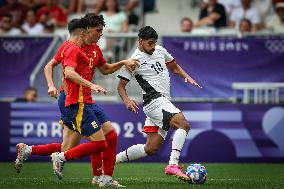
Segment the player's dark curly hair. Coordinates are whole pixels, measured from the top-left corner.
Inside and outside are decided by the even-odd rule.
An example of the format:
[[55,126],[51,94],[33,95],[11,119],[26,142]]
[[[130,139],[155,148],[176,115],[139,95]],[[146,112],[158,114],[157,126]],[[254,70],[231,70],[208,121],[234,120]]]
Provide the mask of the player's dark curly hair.
[[96,27],[100,25],[105,26],[105,24],[104,19],[102,15],[97,15],[94,13],[88,13],[81,19],[85,19],[84,20],[86,23],[88,27]]
[[68,30],[70,34],[74,32],[79,29],[87,29],[87,25],[86,24],[83,20],[78,18],[75,18],[71,20],[68,24]]
[[152,39],[158,40],[156,39],[158,39],[158,35],[156,31],[150,26],[147,26],[143,27],[139,30],[138,37],[145,40]]

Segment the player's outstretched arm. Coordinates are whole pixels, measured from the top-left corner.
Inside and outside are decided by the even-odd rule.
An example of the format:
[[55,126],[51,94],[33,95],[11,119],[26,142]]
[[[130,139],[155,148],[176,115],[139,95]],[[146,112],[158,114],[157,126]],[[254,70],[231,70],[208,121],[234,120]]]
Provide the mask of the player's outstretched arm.
[[135,59],[125,59],[127,60],[122,60],[118,62],[109,64],[108,63],[103,65],[99,67],[100,72],[105,75],[113,73],[120,69],[121,67],[125,65],[127,69],[131,72],[138,66],[139,66],[139,61]]
[[54,84],[53,79],[53,68],[59,64],[61,63],[59,61],[58,63],[55,59],[51,59],[46,65],[44,68],[44,72],[48,87],[48,92],[49,96],[56,98],[57,98],[58,94],[58,92]]
[[107,90],[99,85],[94,84],[87,80],[83,78],[75,71],[74,67],[68,66],[64,68],[65,77],[70,80],[72,80],[71,81],[83,86],[91,88],[94,91],[98,93],[102,92],[102,93],[106,94]]
[[138,103],[133,100],[130,99],[127,94],[126,87],[126,86],[129,81],[122,79],[120,79],[117,89],[119,94],[125,105],[127,109],[137,114],[138,112],[136,111],[140,108],[138,108]]
[[175,60],[173,62],[167,65],[168,69],[172,71],[174,73],[178,75],[183,78],[184,78],[185,82],[187,83],[187,82],[192,84],[200,88],[203,88],[188,74],[177,64]]

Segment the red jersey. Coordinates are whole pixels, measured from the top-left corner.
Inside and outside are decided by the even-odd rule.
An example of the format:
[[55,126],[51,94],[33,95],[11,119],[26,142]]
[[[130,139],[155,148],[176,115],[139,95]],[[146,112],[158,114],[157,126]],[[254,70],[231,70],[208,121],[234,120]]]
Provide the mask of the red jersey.
[[[57,52],[53,58],[53,60],[54,58],[57,62],[62,63],[63,59],[63,51],[65,47],[69,42],[70,41],[66,41],[62,43]],[[60,91],[64,91],[64,85],[63,87],[64,77],[62,77],[62,83],[60,87]],[[64,75],[63,70],[62,68],[62,75]]]
[[[54,58],[58,62],[63,63],[63,71],[66,66],[71,66],[75,68],[75,70],[80,76],[89,81],[91,81],[94,74],[94,69],[103,65],[107,64],[99,47],[95,42],[91,45],[87,45],[82,48],[79,47],[72,42],[65,41],[59,48]],[[70,81],[65,79],[64,83],[67,85],[67,91],[65,105],[68,106],[71,104],[74,104],[78,102],[93,103],[91,95],[91,89],[87,87],[80,86],[74,83],[71,85],[73,89],[69,89],[71,83],[67,83],[67,81],[72,82]],[[71,98],[67,98],[69,93],[73,93]],[[64,89],[63,85],[61,85],[60,90],[63,91]],[[79,91],[77,90],[79,86]]]

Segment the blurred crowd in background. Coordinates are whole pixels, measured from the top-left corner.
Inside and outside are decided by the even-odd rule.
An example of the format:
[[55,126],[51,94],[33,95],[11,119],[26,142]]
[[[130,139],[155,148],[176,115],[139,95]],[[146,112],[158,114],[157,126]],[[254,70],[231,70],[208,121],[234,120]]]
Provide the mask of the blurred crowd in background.
[[104,16],[106,23],[105,31],[110,32],[126,32],[130,31],[132,26],[134,28],[143,22],[142,18],[144,13],[153,9],[154,1],[152,0],[147,1],[139,0],[0,0],[0,16],[1,20],[0,25],[0,34],[12,34],[10,35],[26,34],[30,35],[46,33],[53,33],[57,29],[64,28],[67,24],[68,21],[74,17],[82,15],[86,13],[93,12],[97,14],[101,14]]
[[[93,12],[104,15],[106,23],[105,32],[135,32],[140,26],[144,25],[144,17],[145,13],[160,10],[155,5],[155,0],[65,0],[0,0],[0,34],[12,34],[10,35],[26,34],[30,35],[48,33],[54,33],[57,29],[64,28],[69,20],[79,15],[79,16],[89,12]],[[192,29],[204,27],[225,28],[233,28],[243,32],[254,32],[262,30],[268,30],[276,32],[284,32],[284,0],[188,0],[194,3],[188,4],[200,9],[198,19],[194,20],[189,17],[185,17],[180,21],[181,25],[180,32],[191,32]]]

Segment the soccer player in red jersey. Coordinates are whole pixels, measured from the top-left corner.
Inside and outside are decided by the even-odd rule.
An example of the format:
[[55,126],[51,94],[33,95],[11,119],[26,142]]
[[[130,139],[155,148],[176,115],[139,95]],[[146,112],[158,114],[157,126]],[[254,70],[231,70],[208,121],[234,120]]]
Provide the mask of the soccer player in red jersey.
[[[117,182],[112,180],[112,176],[115,162],[116,147],[117,139],[117,135],[113,128],[112,129],[111,123],[108,118],[100,107],[95,104],[94,109],[93,109],[98,119],[99,124],[102,125],[102,129],[104,133],[107,140],[108,146],[106,150],[101,154],[96,154],[92,155],[92,164],[94,177],[92,183],[95,184],[100,184],[102,186],[111,186],[115,187],[120,186]],[[89,60],[89,66],[92,75],[94,74],[94,70],[97,66],[100,71],[104,74],[112,73],[119,69],[122,65],[126,65],[130,69],[138,63],[134,60],[126,60],[111,64],[106,64],[106,63],[99,48],[95,42],[90,45],[85,45],[82,49],[84,53],[88,56]],[[69,134],[69,129],[68,128],[63,130],[63,137],[68,139],[63,141],[62,145],[58,144],[49,144],[45,145],[33,146],[31,152],[28,154],[44,155],[48,155],[53,152],[64,151],[69,149],[77,145],[80,141],[81,135],[77,132]],[[52,77],[52,68],[56,65],[62,62],[63,50],[71,43],[67,41],[62,44],[54,58],[46,65],[45,70],[46,77],[48,84],[49,88],[48,92],[50,96],[57,96],[57,91],[53,84]],[[61,113],[63,116],[66,109],[64,107],[64,103],[65,95],[63,91],[63,86],[60,91],[61,91],[59,99],[59,105]],[[86,44],[93,40],[98,40],[98,37],[93,37],[100,35],[100,30],[94,30],[89,39],[85,37],[87,41]],[[96,21],[100,17],[90,14],[85,16],[89,19],[92,27]],[[69,32],[73,31],[71,22],[68,26]],[[27,149],[25,144],[20,144],[22,147],[22,149]],[[28,153],[20,153],[22,156]],[[104,175],[101,174],[103,169]],[[78,95],[74,98],[77,99]],[[102,164],[102,158],[103,160],[103,167]],[[93,25],[91,24],[93,19]],[[98,182],[99,179],[101,182]],[[65,136],[69,136],[68,138]]]

